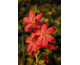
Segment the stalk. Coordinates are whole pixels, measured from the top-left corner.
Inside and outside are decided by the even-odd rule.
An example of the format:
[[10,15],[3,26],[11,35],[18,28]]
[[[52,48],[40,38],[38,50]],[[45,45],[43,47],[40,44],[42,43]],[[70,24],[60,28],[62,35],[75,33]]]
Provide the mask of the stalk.
[[35,58],[36,56],[36,65],[37,65],[38,61],[38,57],[37,52]]

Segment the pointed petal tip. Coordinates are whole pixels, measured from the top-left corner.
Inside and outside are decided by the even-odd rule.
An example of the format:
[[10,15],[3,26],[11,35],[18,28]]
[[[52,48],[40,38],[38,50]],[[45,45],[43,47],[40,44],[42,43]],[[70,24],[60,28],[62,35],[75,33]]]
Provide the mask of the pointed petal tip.
[[28,17],[24,17],[23,20],[25,23],[31,23],[31,21]]
[[26,25],[26,27],[24,29],[25,32],[29,32],[32,28],[32,24],[30,24]]
[[54,31],[58,30],[54,27],[53,28],[54,28]]
[[57,49],[54,45],[48,44],[48,47],[47,48],[51,50],[56,50]]
[[28,11],[31,12],[33,12],[33,10]]
[[31,39],[30,37],[25,40],[26,43],[30,43],[32,39],[32,37]]
[[34,18],[35,16],[34,12],[32,11],[34,10],[30,10],[29,13],[29,17]]
[[50,43],[55,43],[56,42],[55,38],[51,35],[47,35],[46,38]]
[[43,13],[38,14],[35,18],[36,21],[42,20],[41,19],[43,15]]
[[32,31],[31,38],[35,37],[35,33],[33,32]]
[[54,33],[56,30],[56,28],[55,27],[51,27],[47,29],[46,32],[48,34]]
[[43,16],[43,13],[41,13],[39,14]]
[[27,48],[27,52],[30,53],[32,50],[32,44],[30,43]]
[[44,31],[46,31],[47,27],[46,23],[45,25],[44,23],[41,28],[42,33]]

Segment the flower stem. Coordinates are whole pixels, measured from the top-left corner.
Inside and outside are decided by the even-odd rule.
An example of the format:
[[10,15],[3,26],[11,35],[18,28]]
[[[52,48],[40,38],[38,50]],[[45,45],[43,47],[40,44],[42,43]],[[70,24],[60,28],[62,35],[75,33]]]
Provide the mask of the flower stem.
[[39,59],[42,55],[42,54],[37,58]]
[[36,65],[37,65],[38,61],[37,54],[36,52]]
[[41,54],[38,58],[38,61],[42,55],[46,53],[44,52],[42,53]]

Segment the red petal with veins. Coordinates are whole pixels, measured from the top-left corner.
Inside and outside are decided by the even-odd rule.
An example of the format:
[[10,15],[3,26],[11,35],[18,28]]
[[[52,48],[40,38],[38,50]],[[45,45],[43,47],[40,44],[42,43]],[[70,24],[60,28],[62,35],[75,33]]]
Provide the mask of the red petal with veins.
[[27,52],[30,53],[32,49],[32,45],[33,47],[32,43],[30,43],[27,48]]
[[25,23],[31,23],[31,21],[28,17],[24,17],[23,20]]
[[39,30],[37,30],[35,34],[36,35],[41,35],[41,31]]
[[24,41],[27,43],[30,43],[32,39],[33,38],[28,38]]
[[56,31],[56,28],[52,27],[48,28],[45,32],[48,34],[50,34]]
[[29,32],[32,28],[32,24],[28,24],[28,26],[27,24],[24,30],[26,31],[24,32]]
[[37,40],[36,45],[39,46],[42,42],[42,36],[39,36]]
[[41,19],[43,15],[43,13],[38,14],[35,18],[36,21],[42,20]]
[[47,35],[46,38],[50,43],[55,43],[56,41],[54,37],[50,35]]
[[37,53],[38,49],[38,48],[34,43],[33,45],[33,49],[34,53]]
[[31,34],[31,38],[35,37],[35,33],[34,32]]
[[30,19],[32,19],[32,21],[35,17],[35,15],[33,11],[31,10],[30,9],[29,14]]
[[42,42],[42,46],[45,47],[49,44],[48,43],[45,37],[43,37]]
[[47,48],[51,50],[56,50],[57,49],[54,45],[48,44],[48,47]]
[[43,24],[41,28],[41,31],[44,32],[45,32],[46,28],[47,30],[47,25],[45,24]]

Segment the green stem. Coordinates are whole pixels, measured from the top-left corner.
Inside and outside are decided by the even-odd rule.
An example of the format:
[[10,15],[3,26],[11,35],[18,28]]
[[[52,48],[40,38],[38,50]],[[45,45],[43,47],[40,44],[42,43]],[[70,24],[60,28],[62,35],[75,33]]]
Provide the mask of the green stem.
[[46,53],[45,52],[41,53],[42,54],[38,57],[38,61],[40,57],[44,54]]
[[36,65],[37,65],[38,61],[37,54],[36,52]]
[[38,57],[38,61],[39,59],[42,55],[42,54]]

